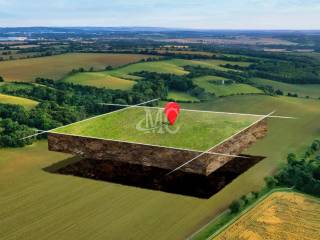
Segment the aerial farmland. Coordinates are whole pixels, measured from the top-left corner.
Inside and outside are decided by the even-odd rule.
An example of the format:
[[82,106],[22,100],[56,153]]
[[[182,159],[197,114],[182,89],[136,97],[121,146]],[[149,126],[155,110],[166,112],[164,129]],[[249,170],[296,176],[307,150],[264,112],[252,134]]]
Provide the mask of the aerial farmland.
[[319,5],[314,1],[303,2],[284,0],[280,2],[242,1],[223,2],[215,1],[110,1],[72,2],[64,0],[53,2],[29,0],[27,4],[0,0],[0,240],[57,240],[118,239],[147,240],[151,239],[194,240],[214,239],[225,240],[319,240],[320,154],[320,30]]

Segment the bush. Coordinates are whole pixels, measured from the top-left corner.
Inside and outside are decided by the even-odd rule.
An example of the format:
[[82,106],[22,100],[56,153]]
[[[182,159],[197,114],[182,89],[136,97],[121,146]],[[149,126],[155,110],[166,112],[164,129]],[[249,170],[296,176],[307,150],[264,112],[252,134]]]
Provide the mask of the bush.
[[233,213],[238,213],[240,211],[241,207],[240,201],[235,200],[235,201],[232,202],[229,208],[230,208],[232,214]]
[[280,96],[283,96],[284,95],[283,91],[282,91],[279,89],[275,91],[275,95],[276,94]]
[[26,126],[25,125],[21,125],[16,122],[15,122],[10,119],[0,120],[0,126],[1,130],[0,137],[0,146],[3,147],[23,147],[23,146],[32,144],[33,140],[32,138],[24,139],[23,138],[30,135],[34,134],[34,131]]
[[272,188],[276,186],[278,182],[273,176],[269,176],[265,178],[265,181],[268,188]]

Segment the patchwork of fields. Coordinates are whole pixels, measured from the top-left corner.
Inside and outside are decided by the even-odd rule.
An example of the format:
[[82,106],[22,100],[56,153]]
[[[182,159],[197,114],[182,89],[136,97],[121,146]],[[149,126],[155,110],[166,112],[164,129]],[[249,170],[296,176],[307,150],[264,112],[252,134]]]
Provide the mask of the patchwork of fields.
[[[160,61],[135,63],[149,56],[130,54],[102,54],[80,53],[72,53],[54,56],[1,62],[0,67],[0,74],[7,81],[24,81],[29,82],[38,77],[57,79],[64,78],[62,80],[70,83],[100,87],[103,87],[111,89],[130,90],[137,80],[141,78],[131,74],[142,71],[182,75],[189,74],[182,68],[185,66],[199,66],[224,71],[230,71],[221,66],[225,64],[236,64],[240,66],[247,66],[251,64],[247,62],[237,62],[218,60],[192,60],[176,59]],[[233,84],[226,86],[220,86],[207,82],[218,77],[210,76],[208,80],[206,77],[195,79],[195,84],[203,88],[209,93],[213,93],[217,96],[224,96],[236,94],[261,93],[260,90],[245,84]],[[91,72],[79,73],[66,76],[72,69],[81,67],[87,69],[93,67],[95,71]],[[184,101],[198,101],[193,97],[189,97],[171,93],[169,98]],[[109,65],[117,68],[116,69],[107,71],[100,71]],[[119,66],[127,65],[123,67]]]
[[[226,71],[230,70],[220,66],[228,63],[231,64],[237,64],[241,66],[247,66],[251,63],[243,62],[234,62],[218,60],[195,60],[174,59],[168,60],[148,62],[144,62],[132,64],[112,70],[107,71],[79,73],[64,78],[63,81],[76,84],[87,85],[98,87],[105,87],[111,89],[117,89],[128,90],[134,85],[134,81],[142,78],[132,74],[143,71],[179,75],[185,75],[189,73],[182,67],[189,66],[199,66],[211,69],[214,69],[222,71]],[[228,86],[215,86],[202,81],[196,81],[195,83],[201,87],[205,88],[209,92],[214,93],[218,96],[222,96],[243,93],[243,94],[250,93],[260,93],[261,91],[248,85],[242,84],[235,84]],[[174,94],[172,92],[169,98],[184,101],[197,101],[197,99],[190,100],[190,97],[183,96],[180,94]]]
[[5,207],[0,207],[1,223],[0,239],[21,239],[27,236],[31,239],[70,239],[74,238],[81,239],[127,239],[129,232],[132,239],[184,239],[226,208],[234,200],[251,191],[258,190],[264,183],[264,177],[271,174],[280,164],[284,163],[288,152],[298,152],[305,149],[306,145],[319,136],[320,101],[282,97],[258,96],[247,95],[222,98],[213,101],[195,104],[184,104],[185,107],[207,110],[227,111],[264,114],[277,109],[277,114],[299,117],[295,120],[269,119],[270,132],[267,137],[251,147],[247,153],[266,156],[267,158],[239,177],[221,191],[207,200],[132,187],[116,184],[85,179],[71,176],[57,175],[49,173],[44,169],[57,162],[62,166],[71,161],[62,161],[67,159],[71,156],[47,151],[47,141],[38,142],[34,145],[19,149],[0,149],[0,205]]
[[140,60],[149,57],[144,55],[128,54],[111,54],[89,53],[71,53],[46,57],[33,58],[20,60],[5,61],[0,63],[0,75],[7,81],[23,81],[27,82],[34,81],[35,78],[40,77],[54,79],[59,79],[64,77],[73,69],[83,68],[88,69],[92,67],[96,70],[102,70],[109,65],[115,67],[132,63],[137,62]]
[[[65,165],[71,162],[70,155],[47,151],[47,141],[39,141],[31,146],[15,149],[0,149],[0,227],[0,239],[80,239],[127,239],[129,232],[132,239],[184,239],[204,224],[227,208],[232,201],[251,191],[259,190],[264,184],[264,177],[271,174],[284,163],[289,152],[300,152],[316,138],[320,137],[320,100],[260,95],[262,91],[249,85],[233,83],[229,85],[211,83],[227,79],[215,76],[207,76],[193,79],[195,84],[218,96],[229,96],[199,103],[184,103],[182,107],[201,110],[264,114],[276,110],[276,115],[292,116],[298,119],[269,119],[269,132],[267,137],[254,145],[245,153],[254,155],[267,156],[264,160],[240,176],[208,200],[115,184],[49,173],[48,169],[52,164]],[[189,65],[229,71],[221,66],[227,63],[248,66],[248,62],[234,62],[215,60],[186,60],[178,59],[150,62],[136,62],[148,57],[144,55],[124,54],[105,54],[73,53],[54,56],[21,60],[5,61],[0,63],[0,74],[7,81],[32,81],[37,77],[57,79],[72,83],[114,89],[129,90],[141,78],[131,74],[141,71],[175,74],[182,76],[189,73],[182,68]],[[214,134],[217,141],[248,125],[251,121],[230,121],[225,118],[213,118],[199,114],[193,116],[182,113],[183,122],[178,120],[177,124],[188,130],[181,135],[157,138],[143,134],[132,134],[138,120],[143,119],[144,113],[136,112],[127,116],[114,119],[118,124],[106,127],[106,122],[97,120],[93,127],[84,125],[69,129],[70,133],[112,137],[126,136],[121,140],[146,141],[156,144],[168,144],[175,147],[206,149],[214,144],[208,136]],[[246,239],[258,239],[263,235],[262,231],[272,237],[287,238],[288,230],[295,231],[291,239],[303,239],[304,236],[296,234],[299,229],[291,227],[294,223],[293,218],[304,226],[311,239],[315,239],[313,234],[319,230],[319,224],[310,224],[299,217],[319,221],[318,215],[314,216],[312,212],[318,213],[319,203],[310,198],[291,193],[280,193],[272,196],[258,206],[259,217],[252,213],[245,215],[226,232],[222,233],[218,239],[236,239],[240,236]],[[285,92],[297,93],[301,96],[320,97],[319,85],[294,85],[263,79],[254,79],[258,83],[270,85]],[[0,103],[18,104],[30,109],[39,103],[28,99],[0,94]],[[198,102],[198,99],[185,92],[170,91],[168,97],[177,100]],[[81,67],[87,69],[94,67],[94,72],[79,73],[67,76],[72,69]],[[22,88],[29,87],[22,84],[6,85],[6,87]],[[220,131],[209,132],[213,122]],[[103,71],[108,64],[116,68],[113,70]],[[199,137],[207,145],[197,145]],[[284,221],[291,222],[289,226],[283,226]],[[239,94],[255,94],[240,96],[230,96]],[[273,232],[282,232],[276,237]],[[291,216],[285,214],[290,211]],[[298,208],[304,206],[302,210]]]
[[297,240],[315,240],[319,239],[320,233],[320,200],[306,195],[290,192],[276,192],[268,197],[248,212],[246,213],[224,231],[213,239],[220,240],[260,240],[267,239],[280,240],[284,239]]

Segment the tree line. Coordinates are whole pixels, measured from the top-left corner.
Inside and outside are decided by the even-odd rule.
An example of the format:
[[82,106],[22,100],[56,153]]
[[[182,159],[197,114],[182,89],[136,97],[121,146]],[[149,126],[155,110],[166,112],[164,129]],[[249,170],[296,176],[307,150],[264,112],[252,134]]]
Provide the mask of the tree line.
[[[141,71],[143,72],[135,73],[136,76],[139,76],[146,80],[144,81],[162,81],[166,86],[168,90],[171,90],[185,92],[202,100],[206,100],[208,98],[208,94],[206,93],[204,89],[194,84],[192,79],[192,75],[189,74],[187,75],[180,76],[173,74],[157,73],[153,72]],[[164,100],[165,98],[167,96],[164,96]]]
[[248,194],[243,196],[238,200],[232,202],[229,208],[232,213],[238,213],[246,207],[251,204],[255,201],[261,196],[268,192],[272,189],[278,187],[283,187],[292,188],[305,193],[320,197],[320,140],[314,140],[310,146],[306,150],[302,157],[297,157],[297,155],[292,153],[288,154],[287,159],[287,164],[278,172],[273,176],[269,176],[265,178],[266,187],[259,192],[252,192]]

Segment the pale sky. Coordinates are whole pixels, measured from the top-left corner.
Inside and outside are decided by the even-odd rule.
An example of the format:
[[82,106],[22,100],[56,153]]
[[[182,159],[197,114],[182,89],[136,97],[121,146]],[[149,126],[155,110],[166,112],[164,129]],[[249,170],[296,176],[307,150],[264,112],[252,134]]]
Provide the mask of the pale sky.
[[111,0],[53,0],[49,1],[45,0],[0,0],[0,27],[29,26],[124,26],[193,28],[212,29],[320,29],[320,0]]

